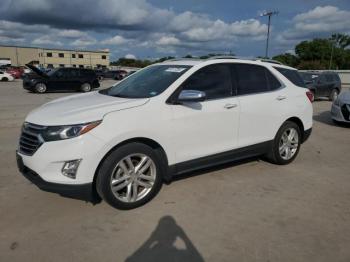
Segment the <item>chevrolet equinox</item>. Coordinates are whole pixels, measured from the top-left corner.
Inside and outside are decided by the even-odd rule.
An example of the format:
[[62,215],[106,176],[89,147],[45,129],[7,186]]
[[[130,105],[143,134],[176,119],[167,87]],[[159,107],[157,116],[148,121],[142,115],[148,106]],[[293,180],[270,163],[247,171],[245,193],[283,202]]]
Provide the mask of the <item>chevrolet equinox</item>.
[[94,195],[101,198],[115,208],[130,209],[140,206],[151,200],[159,191],[163,182],[179,174],[248,157],[263,156],[271,162],[280,165],[288,164],[295,159],[303,142],[309,137],[312,127],[312,93],[304,88],[304,83],[296,70],[287,66],[256,60],[218,57],[206,60],[171,60],[149,66],[131,75],[108,89],[61,98],[45,104],[31,112],[27,117],[23,125],[17,152],[17,162],[20,172],[27,178],[43,190],[71,197],[89,197]]

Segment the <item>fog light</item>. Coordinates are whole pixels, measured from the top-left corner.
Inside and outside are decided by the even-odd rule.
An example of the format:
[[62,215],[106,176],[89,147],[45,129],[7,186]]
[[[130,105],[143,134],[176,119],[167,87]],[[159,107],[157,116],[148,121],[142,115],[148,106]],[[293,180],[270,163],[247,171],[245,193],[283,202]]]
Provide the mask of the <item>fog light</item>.
[[63,175],[73,179],[77,178],[76,177],[76,173],[78,168],[81,161],[81,159],[76,160],[66,161],[63,166],[61,171]]

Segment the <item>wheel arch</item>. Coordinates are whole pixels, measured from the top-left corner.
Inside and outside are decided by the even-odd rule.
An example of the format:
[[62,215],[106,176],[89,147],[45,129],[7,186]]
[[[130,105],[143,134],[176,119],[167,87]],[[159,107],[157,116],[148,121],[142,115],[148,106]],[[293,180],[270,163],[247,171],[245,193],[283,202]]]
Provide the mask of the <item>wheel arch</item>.
[[301,119],[297,117],[293,116],[295,117],[292,117],[288,118],[285,122],[289,121],[292,122],[293,122],[298,125],[299,128],[301,132],[301,137],[303,142],[304,140],[305,132],[304,125]]
[[110,149],[103,157],[99,162],[99,163],[95,171],[93,179],[93,187],[94,193],[97,197],[98,195],[96,189],[96,179],[100,168],[105,159],[115,150],[120,147],[127,144],[131,143],[135,143],[135,142],[144,144],[151,147],[153,149],[161,156],[164,161],[163,166],[164,170],[163,179],[167,182],[170,178],[170,174],[168,171],[168,158],[166,153],[163,147],[156,141],[152,139],[144,137],[134,137],[136,138],[131,138],[123,141],[117,144]]

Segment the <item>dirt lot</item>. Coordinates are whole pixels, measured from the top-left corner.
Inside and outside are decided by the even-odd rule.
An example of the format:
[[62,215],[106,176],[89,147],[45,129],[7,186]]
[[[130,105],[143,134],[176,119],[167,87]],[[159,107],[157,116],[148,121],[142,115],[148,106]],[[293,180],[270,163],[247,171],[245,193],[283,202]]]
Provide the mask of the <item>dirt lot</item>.
[[[40,95],[29,93],[21,88],[21,80],[13,83],[0,83],[0,261],[125,261],[252,261],[350,261],[350,128],[334,126],[330,119],[330,102],[320,101],[314,103],[314,129],[310,139],[304,144],[296,161],[288,166],[277,166],[255,159],[201,172],[201,175],[185,177],[163,187],[159,195],[146,206],[130,211],[121,211],[113,209],[103,202],[96,205],[66,198],[39,190],[19,174],[15,162],[15,151],[21,125],[27,113],[32,109],[50,100],[68,94],[46,94]],[[103,85],[108,86],[111,82],[105,81]]]

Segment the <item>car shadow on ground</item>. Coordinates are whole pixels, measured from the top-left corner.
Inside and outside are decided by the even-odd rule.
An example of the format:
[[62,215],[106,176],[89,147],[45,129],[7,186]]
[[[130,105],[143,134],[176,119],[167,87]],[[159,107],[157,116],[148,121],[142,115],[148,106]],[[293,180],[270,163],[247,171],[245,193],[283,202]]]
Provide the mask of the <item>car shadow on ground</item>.
[[350,123],[334,122],[333,121],[331,116],[331,112],[329,111],[324,111],[316,115],[314,115],[313,120],[314,120],[321,123],[328,125],[333,126],[344,128],[348,128],[350,127]]
[[176,222],[172,216],[164,216],[159,221],[157,226],[148,239],[131,255],[126,260],[126,262],[146,261],[145,262],[151,261],[153,262],[162,261],[179,261],[184,262],[188,261],[195,262],[202,262],[204,259],[189,238],[185,232]]

